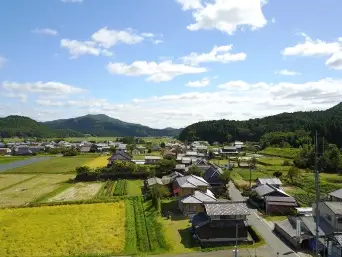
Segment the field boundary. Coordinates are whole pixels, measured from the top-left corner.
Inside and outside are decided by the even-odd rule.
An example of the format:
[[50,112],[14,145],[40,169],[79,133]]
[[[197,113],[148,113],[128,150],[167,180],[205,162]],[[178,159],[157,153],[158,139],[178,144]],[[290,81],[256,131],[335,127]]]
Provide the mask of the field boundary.
[[61,186],[60,186],[54,190],[38,198],[31,202],[32,203],[42,203],[49,199],[49,198],[53,197],[71,187],[72,187],[73,183],[64,182]]

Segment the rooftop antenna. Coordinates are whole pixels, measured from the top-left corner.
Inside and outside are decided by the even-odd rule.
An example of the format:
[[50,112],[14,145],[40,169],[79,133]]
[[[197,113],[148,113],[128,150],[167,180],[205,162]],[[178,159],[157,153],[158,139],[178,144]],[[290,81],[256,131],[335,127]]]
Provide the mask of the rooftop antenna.
[[320,199],[319,184],[319,180],[318,161],[318,138],[317,131],[316,129],[315,140],[315,165],[314,169],[315,175],[315,181],[316,201],[316,209],[315,213],[316,217],[316,241],[315,245],[316,249],[316,257],[318,257],[320,256],[319,251],[319,228],[320,212],[319,207]]

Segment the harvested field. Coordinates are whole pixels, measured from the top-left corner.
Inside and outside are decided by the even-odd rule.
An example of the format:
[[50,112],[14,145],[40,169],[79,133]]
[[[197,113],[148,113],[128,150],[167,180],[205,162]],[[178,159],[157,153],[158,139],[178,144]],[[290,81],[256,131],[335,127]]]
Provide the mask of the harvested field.
[[125,203],[123,201],[119,202],[106,204],[94,204],[51,206],[32,208],[6,209],[0,211],[0,222],[1,226],[0,241],[0,257],[7,257],[55,256],[94,256],[120,254],[124,251],[125,245]]
[[1,190],[10,186],[18,183],[22,181],[26,180],[35,176],[36,175],[20,174],[7,174],[5,175],[0,175],[0,190]]
[[54,174],[63,173],[70,173],[74,172],[74,169],[79,166],[83,166],[89,161],[97,157],[92,156],[89,156],[81,155],[80,156],[70,157],[56,157],[49,160],[20,167],[8,170],[6,173],[12,173],[10,174],[17,173],[50,173]]
[[71,201],[84,200],[88,200],[94,197],[100,189],[102,187],[103,183],[77,183],[71,187],[51,198],[46,201],[50,202]]
[[70,179],[74,178],[75,175],[71,174],[44,174],[9,188],[2,191],[0,191],[0,208],[4,207],[19,206],[26,205],[31,202],[54,190],[60,186],[60,184]]
[[100,156],[102,157],[98,157],[85,163],[84,165],[89,167],[92,168],[104,167],[108,164],[108,160],[109,156]]

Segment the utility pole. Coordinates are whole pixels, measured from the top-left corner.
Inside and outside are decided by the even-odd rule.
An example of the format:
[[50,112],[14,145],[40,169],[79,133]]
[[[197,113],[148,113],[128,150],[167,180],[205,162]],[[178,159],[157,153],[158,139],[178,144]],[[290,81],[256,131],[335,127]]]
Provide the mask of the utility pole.
[[238,257],[238,224],[236,224],[236,239],[234,253],[234,257]]
[[320,212],[319,207],[320,199],[319,184],[319,180],[318,161],[318,137],[317,132],[316,130],[315,141],[315,182],[316,200],[316,212],[315,210],[316,220],[316,257],[319,257],[319,226]]

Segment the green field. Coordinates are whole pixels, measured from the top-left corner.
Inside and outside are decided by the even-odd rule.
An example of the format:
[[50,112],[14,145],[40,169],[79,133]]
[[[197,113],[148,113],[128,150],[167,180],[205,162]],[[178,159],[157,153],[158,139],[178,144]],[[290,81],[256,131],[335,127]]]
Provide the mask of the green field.
[[81,156],[69,157],[55,157],[49,160],[44,161],[16,168],[6,171],[6,173],[12,173],[10,174],[19,173],[50,173],[54,174],[63,173],[73,173],[76,167],[85,165],[88,162],[96,157],[92,155],[79,155]]
[[125,203],[122,201],[116,203],[100,204],[68,205],[30,208],[8,209],[0,210],[0,224],[1,228],[0,239],[0,257],[6,257],[56,256],[73,256],[122,254],[125,249],[125,222],[126,218],[125,211]]
[[127,190],[127,194],[130,196],[137,196],[142,195],[141,187],[143,186],[143,181],[141,180],[128,180]]
[[268,155],[282,157],[292,159],[296,157],[299,152],[300,149],[298,148],[280,148],[268,147],[258,153]]
[[0,164],[10,163],[16,161],[24,160],[25,159],[29,158],[31,157],[15,156],[0,156]]
[[10,187],[17,184],[32,178],[36,175],[32,174],[15,174],[11,175],[7,174],[2,174],[4,175],[0,175],[0,191],[1,191]]

